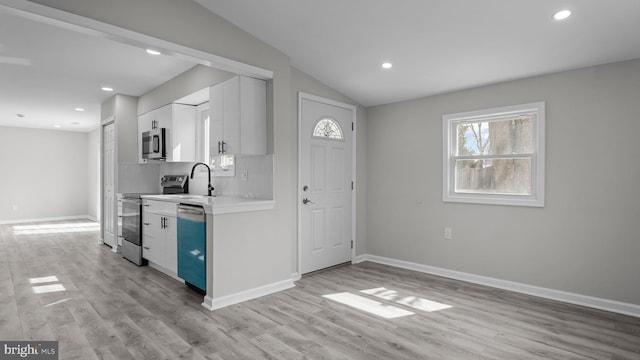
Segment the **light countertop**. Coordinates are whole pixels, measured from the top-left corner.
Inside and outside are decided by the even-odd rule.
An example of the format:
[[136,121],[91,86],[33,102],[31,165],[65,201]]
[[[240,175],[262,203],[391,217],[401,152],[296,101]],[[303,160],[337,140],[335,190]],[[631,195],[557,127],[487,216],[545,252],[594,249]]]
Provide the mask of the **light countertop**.
[[245,212],[256,211],[270,210],[274,208],[275,204],[275,200],[267,200],[248,198],[224,196],[219,196],[211,197],[203,195],[185,194],[174,194],[172,195],[142,195],[143,199],[162,201],[200,206],[204,208],[205,212],[214,215]]

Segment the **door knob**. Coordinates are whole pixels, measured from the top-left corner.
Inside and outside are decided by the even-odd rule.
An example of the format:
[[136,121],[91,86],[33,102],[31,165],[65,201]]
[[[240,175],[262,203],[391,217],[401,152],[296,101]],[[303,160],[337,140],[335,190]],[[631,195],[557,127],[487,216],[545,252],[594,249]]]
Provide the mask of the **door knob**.
[[305,197],[302,201],[305,205],[309,203],[313,204],[315,203],[306,198]]

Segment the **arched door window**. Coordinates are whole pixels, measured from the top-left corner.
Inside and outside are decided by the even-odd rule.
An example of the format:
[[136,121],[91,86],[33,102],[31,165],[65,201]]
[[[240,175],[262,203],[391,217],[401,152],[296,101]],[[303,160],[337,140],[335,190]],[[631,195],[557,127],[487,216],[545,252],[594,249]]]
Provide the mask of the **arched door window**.
[[317,122],[314,128],[312,136],[315,138],[320,138],[338,140],[344,140],[343,132],[338,122],[333,119],[326,117],[324,117]]

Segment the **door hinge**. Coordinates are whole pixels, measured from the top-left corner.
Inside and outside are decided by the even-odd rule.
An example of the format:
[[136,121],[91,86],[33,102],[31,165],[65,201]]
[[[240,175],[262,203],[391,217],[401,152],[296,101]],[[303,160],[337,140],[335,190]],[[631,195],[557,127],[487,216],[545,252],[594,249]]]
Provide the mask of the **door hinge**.
[[352,131],[354,131],[355,127],[355,125],[353,121],[352,123]]
[[355,241],[351,240],[351,249],[355,248],[354,247],[354,242]]

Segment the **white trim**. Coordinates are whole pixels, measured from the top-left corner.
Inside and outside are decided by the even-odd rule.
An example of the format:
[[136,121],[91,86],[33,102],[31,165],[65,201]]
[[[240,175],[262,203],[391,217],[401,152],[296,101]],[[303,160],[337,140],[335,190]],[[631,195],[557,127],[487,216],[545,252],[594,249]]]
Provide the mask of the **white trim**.
[[299,281],[302,277],[300,273],[299,272],[295,272],[291,274],[292,281]]
[[115,115],[114,117],[113,115],[106,118],[101,121],[101,126],[103,127],[115,122]]
[[8,10],[16,15],[40,22],[94,36],[105,38],[144,49],[151,47],[164,53],[187,61],[212,67],[238,74],[266,80],[273,79],[274,72],[195,49],[119,27],[96,20],[24,0],[3,0],[0,8]]
[[[545,195],[545,102],[537,102],[460,113],[446,114],[442,116],[442,198],[444,202],[523,206],[544,207]],[[453,131],[454,124],[466,121],[475,121],[520,114],[525,112],[535,112],[533,140],[534,146],[533,154],[530,154],[533,178],[531,179],[532,191],[531,195],[500,194],[482,193],[455,193],[454,189],[455,177],[455,161],[453,155],[456,151],[454,145],[457,141],[455,131]],[[489,158],[498,156],[486,156]]]
[[400,260],[373,255],[366,254],[358,256],[358,262],[367,261],[449,278],[511,291],[563,302],[612,312],[636,317],[640,317],[640,305],[633,304],[562,291],[505,280],[488,277],[436,267]]
[[236,293],[216,298],[212,298],[208,295],[204,297],[204,302],[200,305],[211,311],[261,297],[285,290],[295,286],[292,279],[285,280]]
[[88,219],[97,223],[98,221],[99,220],[95,217],[90,215],[87,215],[87,219]]
[[7,220],[1,220],[0,225],[11,224],[27,223],[34,222],[39,222],[60,221],[69,220],[84,219],[93,220],[87,215],[75,215],[71,216],[54,217],[40,218],[25,219]]
[[301,261],[302,257],[302,248],[301,244],[302,238],[302,231],[301,226],[302,216],[302,208],[300,205],[304,196],[301,187],[301,170],[302,166],[301,155],[302,141],[304,134],[302,134],[302,100],[308,100],[346,109],[352,111],[352,116],[353,130],[351,135],[352,139],[352,157],[351,161],[352,169],[352,173],[351,178],[354,184],[351,192],[352,198],[352,207],[351,222],[353,246],[351,250],[351,260],[353,264],[356,252],[356,179],[357,161],[356,146],[357,124],[357,106],[325,98],[300,91],[298,93],[298,141],[297,156],[298,160],[297,197],[297,244],[298,250],[297,273],[300,274],[302,267]]

